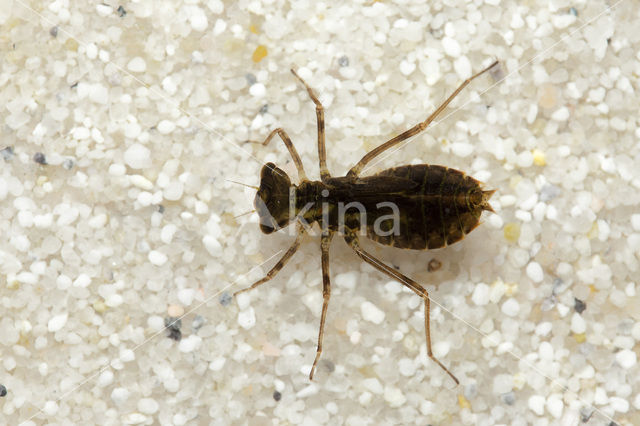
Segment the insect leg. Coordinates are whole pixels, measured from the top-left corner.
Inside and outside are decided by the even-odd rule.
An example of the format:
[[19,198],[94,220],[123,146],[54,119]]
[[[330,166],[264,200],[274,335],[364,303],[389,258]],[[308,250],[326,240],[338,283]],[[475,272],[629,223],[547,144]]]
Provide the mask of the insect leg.
[[329,250],[331,241],[334,233],[330,230],[327,234],[323,234],[321,238],[321,257],[322,267],[323,289],[323,302],[317,347],[317,352],[309,375],[309,379],[312,380],[318,362],[322,351],[322,346],[325,322],[328,305],[330,297],[330,286],[329,263]]
[[386,150],[411,137],[423,131],[449,104],[470,82],[498,64],[497,60],[481,71],[473,75],[467,79],[425,120],[370,151],[354,166],[348,172],[347,176],[358,176],[366,164],[370,162],[374,158]]
[[305,87],[310,97],[316,106],[316,107],[318,142],[318,150],[321,180],[323,181],[331,177],[327,167],[326,158],[325,138],[324,121],[324,110],[322,105],[309,85],[298,75],[294,69],[290,70],[295,76]]
[[300,157],[293,143],[283,128],[276,128],[269,134],[263,142],[249,140],[246,142],[254,143],[258,143],[266,146],[277,133],[284,143],[288,150],[295,164],[298,171],[298,176],[300,181],[308,180]]
[[401,283],[412,290],[424,300],[425,308],[425,330],[428,356],[435,362],[459,385],[459,380],[433,355],[432,351],[430,333],[430,301],[428,293],[421,285],[393,268],[390,267],[367,252],[360,247],[359,240],[356,234],[345,235],[345,240],[362,260],[371,265],[375,268]]
[[298,232],[296,238],[294,242],[287,251],[282,257],[263,278],[257,281],[248,287],[235,292],[233,295],[236,296],[241,293],[248,291],[255,288],[264,283],[270,280],[279,272],[295,253],[299,247],[306,230],[301,224],[298,224]]

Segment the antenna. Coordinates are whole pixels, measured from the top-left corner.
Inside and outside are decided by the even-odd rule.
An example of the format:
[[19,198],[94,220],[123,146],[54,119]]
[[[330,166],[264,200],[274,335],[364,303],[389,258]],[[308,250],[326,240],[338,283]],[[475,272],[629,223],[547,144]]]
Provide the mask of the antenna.
[[238,215],[233,217],[235,218],[234,219],[250,214],[256,211],[255,209]]
[[234,181],[235,180],[225,179],[227,181],[247,187],[257,190],[259,190],[259,187],[258,187],[251,185],[240,182]]

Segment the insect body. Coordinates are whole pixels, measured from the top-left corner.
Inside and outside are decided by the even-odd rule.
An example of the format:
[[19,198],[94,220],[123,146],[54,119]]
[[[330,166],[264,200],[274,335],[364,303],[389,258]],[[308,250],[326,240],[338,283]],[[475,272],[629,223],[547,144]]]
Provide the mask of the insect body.
[[498,61],[464,81],[442,105],[425,120],[369,152],[344,177],[332,177],[327,169],[324,133],[324,112],[321,104],[310,87],[292,70],[293,74],[301,81],[316,106],[318,134],[318,146],[321,181],[308,180],[298,153],[285,131],[280,128],[273,130],[262,144],[267,144],[277,133],[284,142],[297,168],[300,181],[298,185],[293,185],[287,174],[272,163],[265,164],[261,170],[260,183],[254,202],[260,221],[261,231],[268,234],[295,222],[297,227],[297,239],[266,276],[236,294],[255,288],[274,277],[298,249],[304,235],[312,224],[316,222],[321,226],[321,255],[323,286],[323,301],[316,355],[309,376],[311,380],[321,353],[325,321],[330,297],[329,248],[334,235],[339,233],[361,259],[380,271],[411,289],[425,301],[425,329],[428,355],[458,383],[458,379],[432,354],[430,334],[430,298],[423,286],[373,256],[360,246],[359,236],[363,235],[381,244],[402,248],[421,250],[439,248],[457,242],[478,225],[482,210],[494,211],[488,202],[494,191],[482,189],[480,182],[457,170],[438,165],[420,164],[387,169],[371,176],[360,176],[363,167],[377,155],[425,129],[468,83],[496,65]]

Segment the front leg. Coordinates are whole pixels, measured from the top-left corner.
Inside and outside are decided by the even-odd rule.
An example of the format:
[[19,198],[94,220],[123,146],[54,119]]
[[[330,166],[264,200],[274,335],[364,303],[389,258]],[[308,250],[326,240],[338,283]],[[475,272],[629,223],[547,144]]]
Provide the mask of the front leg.
[[293,143],[288,135],[283,128],[277,128],[270,132],[270,133],[263,142],[256,141],[252,140],[245,141],[251,143],[256,143],[260,144],[264,146],[268,145],[273,138],[276,134],[280,136],[281,140],[283,141],[293,160],[298,172],[298,177],[300,181],[304,181],[308,179],[307,178],[301,159]]
[[295,253],[299,247],[301,243],[303,237],[306,232],[306,228],[298,221],[297,228],[297,234],[296,239],[286,252],[282,257],[263,278],[257,281],[248,287],[235,292],[233,295],[234,297],[241,293],[251,290],[259,286],[272,279],[285,265]]

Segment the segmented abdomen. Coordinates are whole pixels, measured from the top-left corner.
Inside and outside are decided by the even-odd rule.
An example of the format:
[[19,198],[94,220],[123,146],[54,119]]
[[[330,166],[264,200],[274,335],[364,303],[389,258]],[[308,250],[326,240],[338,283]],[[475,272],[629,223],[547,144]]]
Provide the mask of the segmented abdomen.
[[399,224],[400,229],[396,234],[384,235],[384,227],[388,231],[393,224],[390,219],[380,223],[383,232],[374,228],[376,218],[390,213],[390,209],[379,210],[374,215],[368,210],[367,225],[367,236],[378,243],[396,247],[421,250],[439,248],[457,242],[478,225],[479,219],[483,209],[471,202],[471,194],[481,190],[479,182],[458,170],[436,165],[421,164],[404,166],[384,170],[374,176],[388,176],[407,179],[417,184],[409,191],[386,194],[382,198],[396,204],[400,213]]

